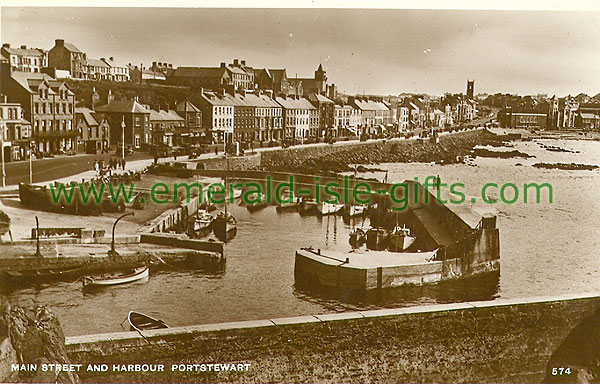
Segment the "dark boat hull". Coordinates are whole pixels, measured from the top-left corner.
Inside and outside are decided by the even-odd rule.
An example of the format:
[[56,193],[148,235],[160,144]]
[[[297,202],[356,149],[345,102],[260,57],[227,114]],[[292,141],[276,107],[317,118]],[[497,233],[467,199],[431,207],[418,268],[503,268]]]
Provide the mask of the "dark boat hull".
[[387,248],[389,239],[389,233],[384,229],[379,228],[377,229],[371,229],[367,231],[366,240],[367,248],[370,250],[383,250]]
[[213,231],[216,237],[220,240],[225,242],[230,240],[234,237],[237,232],[237,224],[231,222],[221,218],[217,218],[213,223]]

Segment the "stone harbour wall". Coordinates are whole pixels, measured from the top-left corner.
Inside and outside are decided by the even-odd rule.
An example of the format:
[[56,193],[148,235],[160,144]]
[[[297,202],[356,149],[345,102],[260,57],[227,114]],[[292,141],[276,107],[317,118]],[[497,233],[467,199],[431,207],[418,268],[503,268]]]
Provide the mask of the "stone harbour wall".
[[[165,371],[149,373],[132,372],[80,373],[82,382],[314,382],[325,383],[356,382],[450,382],[540,383],[551,368],[547,361],[579,322],[593,315],[600,304],[600,297],[592,294],[546,298],[502,299],[493,301],[473,302],[274,319],[232,323],[202,325],[143,332],[143,336],[134,332],[74,337],[67,338],[66,348],[71,362],[119,364],[152,363],[165,364]],[[250,364],[249,372],[171,372],[171,364],[189,364],[228,363]]]

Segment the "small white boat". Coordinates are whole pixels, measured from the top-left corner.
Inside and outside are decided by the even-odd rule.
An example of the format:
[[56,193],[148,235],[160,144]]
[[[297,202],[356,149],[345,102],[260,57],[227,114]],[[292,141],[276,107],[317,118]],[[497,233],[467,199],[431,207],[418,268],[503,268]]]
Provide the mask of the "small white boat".
[[416,239],[414,236],[411,236],[410,229],[404,226],[396,226],[392,231],[389,237],[389,250],[393,252],[400,252],[405,250],[413,244]]
[[342,204],[338,204],[323,202],[320,203],[316,205],[317,211],[318,214],[323,216],[326,215],[331,215],[335,214],[341,210],[343,209],[344,205]]
[[343,214],[347,217],[355,217],[360,216],[365,214],[367,210],[367,206],[365,205],[348,204],[344,206]]
[[214,218],[207,210],[199,209],[195,218],[192,224],[191,230],[195,235],[200,236],[208,234],[212,230],[212,226]]
[[149,276],[149,269],[146,265],[129,271],[108,276],[104,276],[95,278],[93,277],[87,276],[83,278],[83,288],[94,287],[114,285],[122,284],[132,282],[146,278]]
[[285,190],[278,199],[277,204],[277,211],[283,211],[289,209],[296,209],[300,203],[300,198],[294,196],[292,192],[288,190]]

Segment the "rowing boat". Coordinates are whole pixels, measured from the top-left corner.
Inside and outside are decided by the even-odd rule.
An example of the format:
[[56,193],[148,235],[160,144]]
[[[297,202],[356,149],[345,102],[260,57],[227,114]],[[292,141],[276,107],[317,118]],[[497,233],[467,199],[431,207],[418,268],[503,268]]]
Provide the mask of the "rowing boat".
[[104,276],[97,278],[87,276],[83,278],[83,288],[92,287],[107,286],[114,285],[123,284],[140,280],[149,276],[149,268],[146,266],[137,268],[121,273],[116,274],[108,276]]
[[156,319],[141,313],[133,311],[130,311],[128,315],[128,319],[130,326],[130,330],[134,331],[138,331],[154,329],[161,329],[168,328],[168,325],[161,320]]

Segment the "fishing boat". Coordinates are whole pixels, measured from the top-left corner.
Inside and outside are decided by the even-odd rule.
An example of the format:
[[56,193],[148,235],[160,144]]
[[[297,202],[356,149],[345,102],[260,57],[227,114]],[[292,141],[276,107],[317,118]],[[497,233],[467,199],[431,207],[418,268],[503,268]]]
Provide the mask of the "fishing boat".
[[311,215],[316,213],[317,211],[317,204],[314,199],[306,197],[305,197],[303,198],[302,198],[298,206],[298,212],[302,215]]
[[367,206],[365,205],[359,204],[361,205],[353,204],[346,204],[342,212],[345,217],[356,217],[364,215],[367,211]]
[[[232,215],[228,213],[228,200],[230,199],[225,199],[224,208],[224,212],[220,212],[213,221],[212,228],[213,226],[213,232],[218,239],[224,242],[226,242],[233,238],[237,232],[237,221]],[[225,189],[228,190],[228,178],[227,176],[229,172],[229,159],[226,155],[226,162],[227,166],[224,181],[225,185]]]
[[293,193],[289,190],[285,190],[281,195],[277,202],[277,206],[276,210],[279,212],[287,210],[297,209],[300,203],[300,198],[294,197]]
[[359,248],[363,246],[361,245],[364,245],[366,241],[366,235],[365,231],[359,228],[356,228],[350,232],[349,238],[349,242],[353,249],[354,248]]
[[401,227],[397,225],[392,231],[389,236],[389,242],[388,249],[393,252],[401,252],[405,250],[411,246],[417,238],[412,236],[409,228],[404,225]]
[[217,209],[217,208],[214,203],[211,202],[206,199],[199,205],[198,209],[204,210],[208,212],[212,212]]
[[194,220],[191,224],[190,232],[191,232],[197,237],[208,235],[211,232],[214,219],[214,217],[206,210],[199,209]]
[[366,235],[366,245],[369,250],[382,250],[386,249],[388,244],[389,238],[389,232],[387,229],[379,227],[374,227],[367,230]]
[[248,211],[254,212],[265,208],[268,206],[267,198],[264,194],[260,194],[259,198],[253,199],[252,198],[252,202],[247,202],[247,207]]
[[340,211],[345,206],[342,204],[331,203],[325,202],[321,202],[317,204],[316,203],[317,214],[321,215],[322,216],[329,215],[333,215]]
[[144,314],[134,311],[130,311],[128,315],[128,321],[130,325],[130,331],[138,331],[156,329],[162,329],[169,328],[167,324],[166,324],[161,320],[156,319]]
[[96,278],[88,276],[83,278],[83,287],[86,288],[115,285],[128,283],[140,280],[149,277],[149,268],[146,266],[142,266],[129,271],[124,272],[106,276]]
[[233,238],[237,232],[237,222],[235,218],[231,215],[225,212],[221,212],[213,219],[213,231],[216,237],[220,240],[226,242]]

